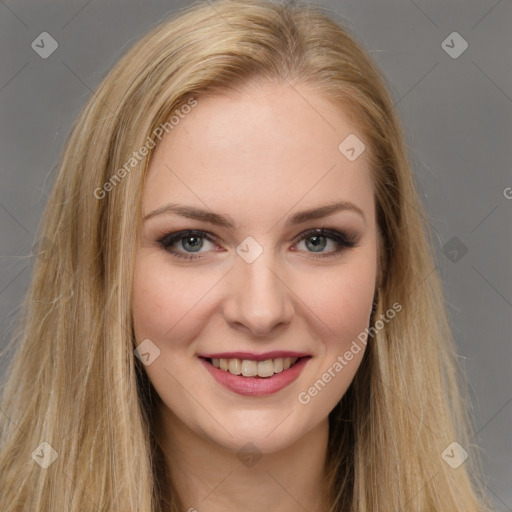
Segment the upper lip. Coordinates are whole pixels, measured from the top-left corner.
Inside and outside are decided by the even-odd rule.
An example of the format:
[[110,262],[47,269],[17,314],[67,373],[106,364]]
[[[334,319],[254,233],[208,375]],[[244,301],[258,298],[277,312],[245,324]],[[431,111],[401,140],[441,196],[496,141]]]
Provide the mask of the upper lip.
[[269,352],[259,354],[248,352],[230,352],[218,353],[200,354],[199,357],[214,359],[236,359],[260,361],[271,359],[291,357],[290,358],[298,357],[297,358],[309,356],[311,355],[307,353],[291,351],[273,351]]

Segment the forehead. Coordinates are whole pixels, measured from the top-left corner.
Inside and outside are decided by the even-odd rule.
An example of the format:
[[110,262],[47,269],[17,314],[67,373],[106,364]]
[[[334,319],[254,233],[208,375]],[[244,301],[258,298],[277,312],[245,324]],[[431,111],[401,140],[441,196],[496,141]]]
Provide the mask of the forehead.
[[373,189],[368,163],[368,147],[353,161],[346,157],[344,140],[355,136],[363,142],[363,136],[349,115],[310,89],[303,87],[268,83],[249,85],[237,93],[197,96],[197,104],[159,143],[153,155],[146,183],[143,200],[143,213],[169,202],[175,202],[209,208],[214,211],[223,211],[241,222],[251,223],[252,219],[273,221],[286,211],[317,206],[321,203],[344,200],[356,203],[371,217],[373,213]]

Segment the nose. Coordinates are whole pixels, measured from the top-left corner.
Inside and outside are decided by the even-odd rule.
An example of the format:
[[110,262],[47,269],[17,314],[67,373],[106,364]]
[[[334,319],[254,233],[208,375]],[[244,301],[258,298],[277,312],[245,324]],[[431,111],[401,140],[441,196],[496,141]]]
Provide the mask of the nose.
[[254,261],[250,264],[238,257],[229,276],[227,295],[225,302],[224,313],[227,322],[235,329],[242,330],[255,337],[270,337],[274,332],[290,323],[294,313],[294,306],[293,293],[287,285],[286,278],[280,266],[276,265],[271,256],[264,252]]

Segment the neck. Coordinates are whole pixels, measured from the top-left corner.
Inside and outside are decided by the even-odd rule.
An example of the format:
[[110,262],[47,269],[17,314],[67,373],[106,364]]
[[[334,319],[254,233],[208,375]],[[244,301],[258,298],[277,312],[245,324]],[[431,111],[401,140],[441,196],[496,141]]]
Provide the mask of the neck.
[[326,494],[325,473],[329,426],[327,418],[297,441],[278,452],[261,454],[261,458],[245,458],[192,431],[163,406],[157,425],[158,437],[163,451],[169,477],[168,488],[172,488],[177,495],[173,499],[178,502],[180,512],[224,512],[228,510],[243,510],[247,512],[295,512],[300,511],[323,512]]

